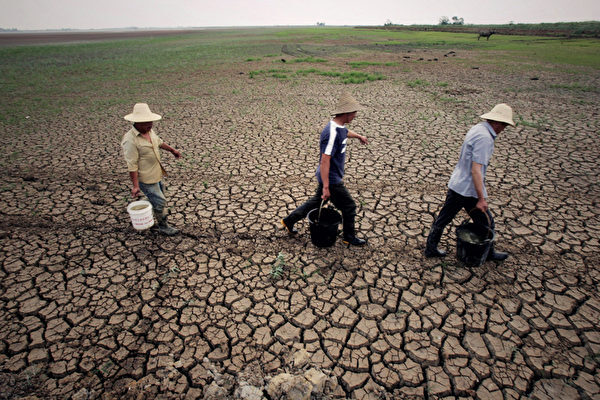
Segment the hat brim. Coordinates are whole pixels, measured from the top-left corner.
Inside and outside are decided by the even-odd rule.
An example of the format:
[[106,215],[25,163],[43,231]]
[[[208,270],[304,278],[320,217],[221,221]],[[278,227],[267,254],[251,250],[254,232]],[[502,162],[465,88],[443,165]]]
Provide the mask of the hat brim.
[[335,110],[330,114],[332,115],[338,115],[342,114],[351,113],[359,111],[363,109],[360,105],[354,105],[356,106],[351,106],[342,108]]
[[480,118],[504,123],[508,124],[514,127],[515,125],[514,121],[511,118],[491,112],[490,112],[480,116]]
[[152,113],[141,115],[132,113],[125,116],[124,119],[128,121],[135,122],[152,122],[157,121],[163,119],[160,115]]

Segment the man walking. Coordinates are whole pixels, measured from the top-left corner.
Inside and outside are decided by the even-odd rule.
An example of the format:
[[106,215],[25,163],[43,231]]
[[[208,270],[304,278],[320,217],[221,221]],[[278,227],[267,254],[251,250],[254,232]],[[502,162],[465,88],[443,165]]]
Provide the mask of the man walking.
[[331,200],[334,206],[341,211],[343,220],[343,243],[358,246],[366,245],[366,240],[356,237],[355,230],[356,204],[343,183],[347,138],[357,138],[363,145],[368,143],[367,138],[348,129],[345,124],[349,123],[356,117],[357,111],[361,108],[358,102],[348,93],[343,93],[333,113],[334,117],[323,130],[320,137],[320,158],[316,173],[318,185],[315,195],[295,210],[287,217],[280,221],[290,234],[296,234],[295,223],[306,217],[311,210],[319,207],[322,200]]
[[[446,200],[429,233],[424,253],[425,257],[443,257],[447,254],[437,248],[439,242],[444,229],[454,218],[463,207],[475,222],[483,224],[494,230],[495,224],[487,202],[487,191],[485,187],[485,174],[494,149],[494,143],[498,135],[509,125],[514,126],[512,108],[505,104],[498,104],[488,113],[481,115],[484,121],[472,127],[467,133],[462,146],[459,160],[450,178]],[[486,259],[500,261],[506,259],[509,254],[495,251],[493,243]],[[470,213],[474,209],[481,211],[481,213]],[[485,217],[479,217],[475,214],[480,214]]]
[[164,209],[166,203],[165,190],[162,178],[166,173],[161,163],[159,149],[163,149],[172,153],[176,158],[180,158],[180,152],[169,146],[152,130],[153,122],[161,119],[160,115],[152,113],[146,103],[136,103],[133,109],[133,113],[127,115],[123,118],[134,123],[132,128],[123,137],[121,144],[124,156],[133,186],[131,193],[134,198],[139,197],[142,191],[152,205],[159,232],[169,236],[177,234],[178,230],[167,223],[167,216]]

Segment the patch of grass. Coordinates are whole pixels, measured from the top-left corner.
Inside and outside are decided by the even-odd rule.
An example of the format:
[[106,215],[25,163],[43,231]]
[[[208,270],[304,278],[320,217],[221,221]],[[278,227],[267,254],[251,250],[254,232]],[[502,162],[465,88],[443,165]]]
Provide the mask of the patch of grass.
[[406,85],[412,88],[419,87],[423,87],[428,86],[431,84],[425,80],[417,79],[416,80],[407,82]]
[[312,73],[322,76],[331,77],[335,77],[340,78],[341,83],[348,84],[358,84],[363,83],[369,81],[374,81],[386,79],[383,75],[378,73],[372,74],[363,72],[353,71],[349,72],[329,71],[325,71],[312,68],[313,69],[301,70],[295,72],[299,75],[314,74]]
[[397,66],[400,64],[397,62],[386,62],[384,63],[380,62],[360,61],[353,61],[346,63],[349,65],[353,68],[358,68],[366,66]]
[[248,62],[257,61],[261,61],[261,58],[260,57],[256,57],[256,58],[255,58],[252,57],[248,58],[244,61]]
[[325,63],[328,61],[327,60],[319,58],[315,58],[311,56],[303,58],[298,58],[290,60],[290,62],[297,63]]
[[516,122],[517,126],[523,126],[533,128],[539,130],[546,128],[549,125],[546,120],[541,119],[537,120],[529,121],[520,116],[517,116],[517,120]]
[[[164,82],[181,82],[181,77],[196,76],[209,68],[238,66],[241,60],[255,60],[280,56],[282,45],[294,43],[309,47],[316,46],[324,53],[339,56],[359,56],[366,49],[387,53],[405,49],[473,50],[475,59],[501,66],[508,61],[528,71],[565,66],[586,67],[600,69],[600,47],[597,39],[570,39],[566,38],[510,35],[495,35],[489,40],[478,40],[475,33],[442,32],[407,30],[393,30],[341,27],[296,27],[290,28],[244,28],[200,31],[196,33],[78,43],[39,45],[7,46],[0,47],[0,75],[2,79],[0,86],[0,123],[12,128],[31,127],[33,115],[37,123],[61,117],[66,114],[82,114],[83,110],[104,110],[127,109],[141,98],[151,104],[170,104],[193,99],[200,85],[184,79],[180,90],[164,90]],[[360,83],[383,79],[382,74],[353,75],[343,72],[318,72],[324,75],[332,74],[343,83]],[[556,88],[597,94],[599,88],[588,84],[575,84]],[[310,56],[291,59],[290,63],[326,63],[327,59]],[[394,63],[376,64],[368,60],[349,63],[352,69],[372,65],[395,66],[400,64]],[[289,78],[293,72],[271,72],[271,74],[286,74]],[[254,71],[249,74],[253,78],[261,73]],[[17,136],[21,129],[10,129]],[[203,93],[210,93],[210,89],[202,88]],[[579,25],[577,29],[589,29]]]
[[600,90],[596,87],[583,85],[579,83],[576,83],[572,84],[554,84],[549,86],[552,88],[563,89],[575,91],[588,92],[596,92]]

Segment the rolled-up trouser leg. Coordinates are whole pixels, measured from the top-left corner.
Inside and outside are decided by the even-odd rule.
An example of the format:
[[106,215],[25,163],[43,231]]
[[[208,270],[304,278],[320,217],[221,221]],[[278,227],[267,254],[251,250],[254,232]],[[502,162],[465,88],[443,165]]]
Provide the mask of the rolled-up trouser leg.
[[438,249],[437,247],[445,228],[454,218],[460,210],[460,209],[464,207],[464,197],[451,190],[448,190],[446,198],[443,207],[434,221],[428,234],[425,252],[425,256],[430,257],[442,257],[446,255],[446,253]]
[[164,208],[166,204],[166,197],[164,193],[164,185],[161,181],[153,184],[139,183],[140,189],[148,199],[152,206],[155,213],[163,213]]
[[321,203],[322,190],[322,186],[323,185],[319,184],[315,193],[312,197],[307,200],[307,201],[297,208],[285,218],[287,224],[291,227],[297,222],[306,217],[311,210],[319,207]]
[[145,184],[140,182],[140,188],[152,205],[154,214],[160,234],[161,233],[169,236],[178,233],[178,230],[167,223],[167,217],[165,212],[166,198],[164,194],[164,185],[162,181],[154,184]]

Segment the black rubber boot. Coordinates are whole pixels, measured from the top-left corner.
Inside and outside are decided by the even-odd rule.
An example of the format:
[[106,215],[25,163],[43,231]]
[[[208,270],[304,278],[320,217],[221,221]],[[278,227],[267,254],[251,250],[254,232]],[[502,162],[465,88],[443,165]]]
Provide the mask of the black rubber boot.
[[163,210],[155,210],[156,225],[158,226],[158,231],[162,234],[168,236],[172,236],[178,234],[179,230],[169,225],[167,221],[167,216],[163,214]]
[[494,246],[493,244],[492,244],[489,251],[487,256],[487,260],[496,261],[502,261],[507,259],[509,255],[508,253],[495,251]]
[[441,238],[443,232],[443,228],[439,228],[434,226],[432,226],[429,234],[427,240],[426,248],[424,252],[425,257],[429,258],[438,257],[446,257],[446,252],[439,250],[437,246]]
[[346,244],[356,246],[363,246],[367,244],[366,240],[358,238],[355,236],[347,236],[349,237],[344,236],[343,242]]
[[289,235],[294,235],[298,233],[297,229],[295,229],[293,225],[295,224],[290,221],[289,221],[288,217],[281,219],[281,222],[284,227],[288,232]]

